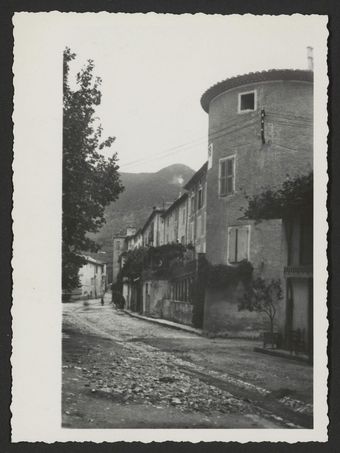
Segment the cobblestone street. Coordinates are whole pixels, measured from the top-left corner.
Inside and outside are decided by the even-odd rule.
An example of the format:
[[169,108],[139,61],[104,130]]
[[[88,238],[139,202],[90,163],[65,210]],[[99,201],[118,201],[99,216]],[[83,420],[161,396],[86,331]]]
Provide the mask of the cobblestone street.
[[236,339],[211,339],[183,331],[173,329],[131,317],[127,313],[115,310],[107,299],[105,305],[101,306],[99,301],[80,302],[63,304],[63,426],[71,428],[287,428],[312,427],[312,367],[284,359],[253,352],[256,342]]

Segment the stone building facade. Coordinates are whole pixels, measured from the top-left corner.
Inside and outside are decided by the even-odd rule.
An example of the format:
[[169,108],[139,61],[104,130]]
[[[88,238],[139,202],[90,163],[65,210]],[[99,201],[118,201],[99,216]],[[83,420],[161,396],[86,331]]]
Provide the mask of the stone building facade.
[[156,247],[162,244],[162,239],[164,236],[164,223],[162,217],[163,212],[164,214],[164,209],[154,207],[149,217],[141,229],[142,241],[142,246],[151,246]]
[[[244,218],[244,209],[247,205],[247,197],[261,192],[264,187],[277,188],[288,178],[311,171],[313,167],[313,72],[303,70],[272,70],[231,78],[217,84],[206,91],[201,98],[202,107],[209,115],[209,155],[207,175],[207,200],[206,257],[213,264],[226,264],[235,265],[246,258],[254,266],[254,275],[266,278],[280,278],[284,284],[283,268],[287,263],[287,250],[281,218],[258,222],[250,221]],[[262,321],[257,314],[238,312],[237,297],[239,288],[230,288],[224,293],[207,291],[205,303],[205,315],[204,326],[206,330],[221,330],[235,334],[257,335],[262,326]],[[282,303],[278,319],[278,328],[283,332],[286,318],[286,305]]]
[[[279,331],[287,347],[291,330],[302,329],[305,343],[310,347],[312,340],[312,255],[299,261],[297,257],[303,255],[307,242],[312,251],[312,219],[308,217],[309,225],[302,225],[304,219],[298,218],[292,227],[294,231],[294,243],[288,240],[286,220],[281,218],[253,221],[245,217],[248,198],[261,193],[264,188],[277,189],[288,179],[313,171],[313,72],[304,70],[272,70],[235,77],[216,84],[203,94],[200,103],[209,116],[208,159],[183,187],[185,191],[172,203],[162,209],[154,208],[139,233],[126,239],[127,249],[143,246],[157,247],[167,244],[184,244],[189,252],[169,278],[154,278],[148,271],[131,285],[125,284],[124,293],[128,299],[128,306],[150,315],[164,317],[189,324],[196,309],[196,318],[203,319],[203,329],[208,332],[221,332],[233,336],[258,337],[265,327],[263,317],[256,312],[239,311],[239,298],[244,289],[241,283],[232,281],[222,289],[202,285],[204,280],[204,261],[213,265],[227,265],[232,268],[246,260],[253,266],[253,278],[280,279],[284,297],[278,308],[275,329]],[[198,296],[204,300],[194,308]],[[203,314],[197,312],[202,308]]]
[[112,283],[115,284],[121,267],[120,258],[121,254],[127,249],[127,234],[121,233],[119,233],[113,236],[113,250],[112,273]]
[[187,242],[194,246],[196,253],[205,253],[206,249],[206,240],[207,202],[207,169],[208,163],[206,162],[192,177],[186,184],[184,187],[188,192],[187,227]]
[[185,193],[181,195],[175,200],[163,214],[162,218],[164,226],[163,244],[176,243],[187,244],[187,230],[188,220],[187,216],[188,210],[188,195],[189,194]]
[[102,297],[106,289],[107,281],[106,264],[89,256],[84,256],[86,263],[80,268],[79,273],[79,277],[80,287],[73,292],[72,298],[91,299]]

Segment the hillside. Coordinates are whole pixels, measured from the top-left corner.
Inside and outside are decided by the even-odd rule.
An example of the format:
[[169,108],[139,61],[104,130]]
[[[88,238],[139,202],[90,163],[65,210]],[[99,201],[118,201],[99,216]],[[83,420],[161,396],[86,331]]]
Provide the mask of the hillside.
[[106,253],[103,257],[106,256],[109,263],[111,262],[112,254],[112,237],[114,233],[123,232],[127,226],[134,226],[138,228],[142,226],[149,215],[153,206],[161,206],[165,203],[175,200],[179,194],[181,188],[191,177],[195,173],[192,169],[182,164],[174,164],[160,170],[155,173],[121,173],[121,177],[125,190],[120,196],[119,200],[109,205],[106,209],[105,215],[106,223],[98,233],[89,236],[97,241],[97,242]]

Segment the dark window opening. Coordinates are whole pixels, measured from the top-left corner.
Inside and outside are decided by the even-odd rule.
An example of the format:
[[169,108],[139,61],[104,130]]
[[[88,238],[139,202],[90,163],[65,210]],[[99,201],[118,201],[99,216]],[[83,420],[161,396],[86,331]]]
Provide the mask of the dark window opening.
[[240,97],[240,111],[255,110],[255,93],[253,92],[254,93],[241,94]]

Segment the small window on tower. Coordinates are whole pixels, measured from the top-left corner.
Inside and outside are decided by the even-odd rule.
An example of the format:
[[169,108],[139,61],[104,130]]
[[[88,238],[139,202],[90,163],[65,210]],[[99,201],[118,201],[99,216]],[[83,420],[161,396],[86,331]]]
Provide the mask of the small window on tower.
[[254,91],[250,91],[252,92],[240,93],[239,96],[238,111],[241,112],[253,111],[256,110],[256,92]]

